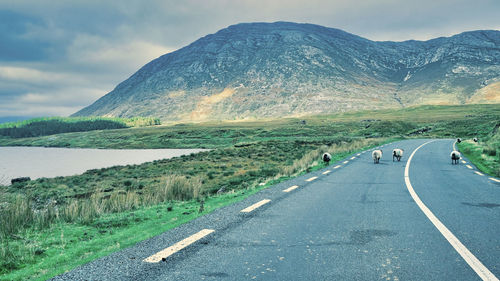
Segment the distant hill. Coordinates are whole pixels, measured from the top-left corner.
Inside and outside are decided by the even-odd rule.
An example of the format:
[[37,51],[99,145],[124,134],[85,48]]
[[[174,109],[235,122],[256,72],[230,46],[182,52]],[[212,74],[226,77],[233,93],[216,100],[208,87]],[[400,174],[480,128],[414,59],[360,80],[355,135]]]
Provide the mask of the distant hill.
[[73,115],[78,116],[96,115],[120,117],[143,116],[154,116],[166,120],[196,121],[201,120],[224,120],[291,116],[365,109],[406,107],[411,105],[434,104],[500,103],[500,31],[488,30],[466,32],[450,37],[433,39],[428,41],[376,42],[336,29],[316,25],[285,22],[270,23],[253,23],[237,24],[201,38],[187,46],[153,60],[96,102]]

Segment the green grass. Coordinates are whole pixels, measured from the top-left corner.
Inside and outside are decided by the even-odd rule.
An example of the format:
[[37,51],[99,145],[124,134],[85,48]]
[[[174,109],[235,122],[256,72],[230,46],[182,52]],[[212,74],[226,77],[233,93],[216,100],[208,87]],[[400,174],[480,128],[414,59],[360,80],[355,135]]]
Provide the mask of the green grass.
[[469,139],[462,142],[458,144],[459,151],[460,151],[480,170],[485,173],[496,177],[500,177],[500,133],[497,128],[496,131],[492,131],[491,134],[484,137],[477,143]]
[[[277,119],[247,122],[214,122],[198,124],[173,124],[162,126],[69,133],[29,138],[0,137],[0,145],[21,145],[114,148],[213,148],[210,151],[142,164],[91,170],[77,176],[42,179],[0,187],[0,272],[0,279],[42,279],[50,277],[164,231],[197,216],[198,200],[204,200],[206,212],[241,199],[259,190],[263,182],[268,185],[321,168],[320,155],[324,152],[331,152],[334,162],[354,152],[397,139],[425,137],[430,138],[466,138],[479,137],[481,147],[467,147],[468,141],[459,145],[466,156],[469,151],[482,151],[476,160],[495,171],[497,160],[489,161],[493,152],[498,156],[498,136],[492,133],[500,118],[500,108],[496,105],[470,105],[464,106],[429,106],[409,108],[402,110],[369,111],[321,116],[312,116],[299,119]],[[231,194],[216,195],[217,190],[223,187]],[[178,215],[178,210],[188,211],[189,215]],[[146,231],[158,225],[162,226],[153,232]],[[173,212],[163,211],[173,205]]]
[[[204,206],[204,213],[198,213],[199,203],[194,200],[183,202],[164,203],[158,205],[120,213],[104,215],[88,225],[76,223],[64,223],[54,224],[50,228],[39,231],[32,229],[28,229],[21,235],[22,239],[10,240],[8,246],[12,251],[16,251],[15,258],[23,260],[22,265],[13,265],[21,268],[7,272],[1,272],[0,279],[5,280],[45,280],[75,267],[129,246],[187,222],[197,217],[208,213],[216,209],[242,199],[258,191],[258,189],[243,190],[214,197],[206,198]],[[173,207],[171,211],[167,211],[169,207]]]
[[148,128],[138,128],[70,133],[31,138],[14,139],[5,137],[0,139],[0,146],[18,145],[68,147],[123,148],[223,148],[235,145],[271,140],[290,141],[302,140],[323,142],[336,137],[410,137],[447,137],[454,138],[459,136],[464,138],[476,136],[482,137],[485,132],[489,132],[496,124],[500,117],[500,110],[498,105],[467,105],[463,106],[430,106],[414,107],[398,110],[365,111],[361,112],[298,118],[275,119],[247,122],[212,122],[196,124],[178,124]]

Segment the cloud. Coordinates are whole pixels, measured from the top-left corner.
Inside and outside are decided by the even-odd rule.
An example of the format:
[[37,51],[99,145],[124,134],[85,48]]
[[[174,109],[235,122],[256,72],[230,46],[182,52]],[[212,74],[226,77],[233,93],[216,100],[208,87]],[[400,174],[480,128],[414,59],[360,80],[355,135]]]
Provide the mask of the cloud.
[[146,2],[141,0],[110,1],[90,0],[1,0],[0,8],[0,115],[44,114],[55,115],[67,115],[76,111],[108,92],[152,59],[187,45],[201,37],[233,24],[244,22],[265,22],[284,21],[307,22],[341,29],[372,40],[386,40],[399,41],[411,39],[425,40],[441,36],[448,36],[469,30],[484,29],[500,29],[498,18],[500,0],[424,0],[418,1],[404,0],[289,0],[285,1],[251,0],[232,1],[228,0],[187,0],[183,1],[165,0],[151,0]]
[[92,68],[105,69],[115,69],[119,64],[121,68],[136,70],[149,61],[174,50],[154,43],[143,41],[116,40],[114,41],[98,36],[87,34],[78,34],[67,49],[67,59],[76,65]]

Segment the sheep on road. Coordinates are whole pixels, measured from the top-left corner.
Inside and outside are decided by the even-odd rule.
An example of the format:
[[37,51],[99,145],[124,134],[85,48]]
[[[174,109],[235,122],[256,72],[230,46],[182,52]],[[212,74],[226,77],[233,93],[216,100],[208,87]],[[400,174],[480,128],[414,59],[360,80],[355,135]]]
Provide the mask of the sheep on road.
[[452,164],[458,164],[458,162],[461,157],[461,156],[460,152],[453,150],[455,151],[452,151],[450,155],[452,162]]
[[404,150],[402,149],[397,148],[393,150],[393,163],[395,158],[398,160],[396,161],[400,161],[400,160],[403,155]]
[[374,161],[375,164],[379,163],[380,160],[382,156],[382,150],[374,150],[372,153],[372,157]]

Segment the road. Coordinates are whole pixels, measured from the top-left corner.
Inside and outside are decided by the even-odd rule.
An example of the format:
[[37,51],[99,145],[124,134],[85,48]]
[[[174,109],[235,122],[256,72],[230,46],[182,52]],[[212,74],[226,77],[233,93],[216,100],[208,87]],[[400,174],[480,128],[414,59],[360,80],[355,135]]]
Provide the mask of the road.
[[[54,280],[497,280],[500,274],[500,183],[480,173],[465,159],[458,165],[452,165],[449,154],[453,146],[453,140],[407,140],[382,146],[384,154],[379,164],[373,164],[370,151],[349,157],[320,170],[274,186],[233,205],[223,208],[163,234],[54,278]],[[400,162],[392,162],[391,150],[396,147],[404,149],[405,154]],[[416,204],[419,199],[425,206],[427,214]],[[246,209],[258,202],[259,206],[252,210]],[[405,182],[405,169],[408,165],[407,178]],[[412,152],[411,165],[407,162]]]

